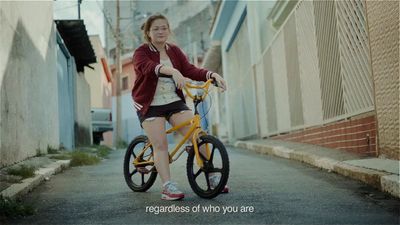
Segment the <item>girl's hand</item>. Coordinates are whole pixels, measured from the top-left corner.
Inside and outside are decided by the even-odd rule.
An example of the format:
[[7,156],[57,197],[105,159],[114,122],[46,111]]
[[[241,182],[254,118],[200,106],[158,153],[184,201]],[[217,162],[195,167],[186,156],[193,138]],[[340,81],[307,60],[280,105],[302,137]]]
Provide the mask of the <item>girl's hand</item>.
[[188,79],[183,76],[178,70],[174,70],[173,74],[172,72],[173,79],[175,82],[175,84],[178,89],[182,89],[185,85],[185,83],[186,83]]
[[218,85],[218,87],[222,88],[224,92],[226,89],[226,83],[224,79],[217,73],[212,73],[211,77],[215,79]]

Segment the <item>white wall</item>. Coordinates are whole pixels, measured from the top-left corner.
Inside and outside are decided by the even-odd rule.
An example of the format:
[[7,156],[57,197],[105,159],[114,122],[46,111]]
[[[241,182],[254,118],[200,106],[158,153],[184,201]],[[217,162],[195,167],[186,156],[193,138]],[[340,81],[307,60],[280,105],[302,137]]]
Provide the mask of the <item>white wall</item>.
[[46,152],[47,146],[58,147],[59,141],[59,135],[58,118],[56,54],[56,48],[55,27],[53,23],[52,1],[20,2],[9,1],[0,3],[0,83],[1,87],[0,110],[0,167],[11,164],[37,154],[37,149]]
[[91,108],[111,108],[111,83],[108,82],[102,65],[101,58],[106,58],[106,57],[99,35],[94,35],[90,36],[90,41],[92,45],[97,59],[97,63],[90,64],[94,69],[94,70],[86,68],[84,75],[86,80],[89,84],[90,88]]
[[[121,97],[121,124],[122,122],[121,129],[122,138],[125,142],[129,143],[135,137],[144,133],[140,125],[139,120],[136,113],[136,109],[133,106],[133,101],[130,93],[127,94],[123,94]],[[114,95],[112,98],[112,110],[113,120],[114,134],[115,136],[116,124],[116,120],[117,116],[116,111],[116,98]],[[114,140],[116,140],[115,138],[114,136]]]
[[[76,74],[76,98],[75,103],[76,101],[75,128],[75,142],[77,146],[88,145],[92,144],[92,133],[91,120],[90,93],[90,89],[89,85],[85,79],[83,73],[79,72],[81,73]],[[85,68],[86,71],[89,68]]]

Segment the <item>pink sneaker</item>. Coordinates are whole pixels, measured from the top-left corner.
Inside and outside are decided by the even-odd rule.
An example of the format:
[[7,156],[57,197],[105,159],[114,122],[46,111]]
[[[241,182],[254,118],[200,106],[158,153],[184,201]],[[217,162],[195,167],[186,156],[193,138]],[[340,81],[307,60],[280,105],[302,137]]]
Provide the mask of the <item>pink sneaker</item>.
[[161,199],[164,200],[178,200],[184,198],[184,193],[180,192],[176,186],[176,183],[169,181],[167,183],[163,185],[163,190],[161,195]]
[[[220,176],[216,174],[212,174],[214,175],[210,175],[209,178],[210,183],[210,187],[213,189],[218,185],[220,180]],[[226,184],[225,186],[221,192],[222,193],[229,193],[229,188]]]

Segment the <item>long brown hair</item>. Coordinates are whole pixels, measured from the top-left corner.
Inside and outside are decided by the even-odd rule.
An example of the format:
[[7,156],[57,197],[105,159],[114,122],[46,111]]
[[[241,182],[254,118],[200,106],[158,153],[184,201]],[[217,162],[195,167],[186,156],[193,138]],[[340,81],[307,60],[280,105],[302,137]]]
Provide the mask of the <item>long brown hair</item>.
[[164,15],[160,14],[155,14],[151,16],[146,20],[146,21],[141,27],[141,28],[143,32],[144,38],[149,44],[151,41],[151,39],[148,33],[153,22],[158,19],[162,19],[166,21],[167,23],[168,29],[170,29],[169,23],[167,18]]

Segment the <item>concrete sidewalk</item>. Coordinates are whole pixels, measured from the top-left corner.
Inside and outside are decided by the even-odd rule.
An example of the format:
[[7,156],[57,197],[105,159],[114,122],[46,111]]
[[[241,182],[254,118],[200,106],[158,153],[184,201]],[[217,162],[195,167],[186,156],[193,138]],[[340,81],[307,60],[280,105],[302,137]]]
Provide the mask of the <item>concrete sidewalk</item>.
[[52,175],[60,172],[64,169],[69,168],[71,160],[53,160],[49,158],[52,155],[46,155],[48,156],[35,157],[19,163],[16,165],[24,165],[29,166],[33,165],[38,168],[35,172],[35,176],[18,181],[10,183],[8,180],[11,175],[6,175],[6,171],[9,167],[0,170],[0,182],[2,183],[2,187],[0,192],[0,196],[7,197],[12,199],[16,199],[28,193],[43,182],[50,179]]
[[239,147],[260,153],[267,154],[293,160],[299,161],[330,171],[361,181],[380,190],[388,193],[397,198],[400,198],[400,180],[399,176],[400,166],[400,161],[396,160],[366,157],[351,153],[334,149],[313,145],[284,141],[264,139],[255,139],[257,140],[239,141],[235,143],[235,147]]

